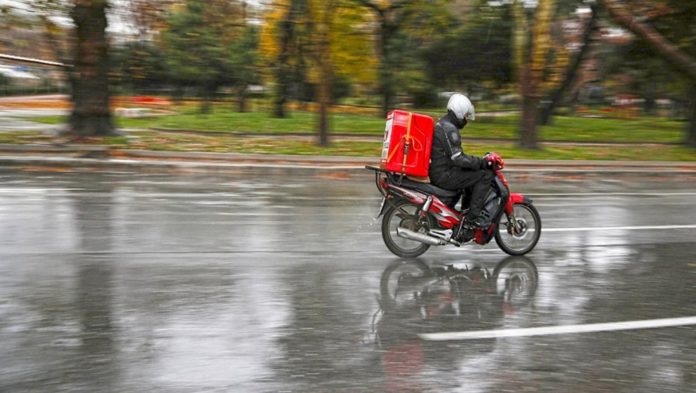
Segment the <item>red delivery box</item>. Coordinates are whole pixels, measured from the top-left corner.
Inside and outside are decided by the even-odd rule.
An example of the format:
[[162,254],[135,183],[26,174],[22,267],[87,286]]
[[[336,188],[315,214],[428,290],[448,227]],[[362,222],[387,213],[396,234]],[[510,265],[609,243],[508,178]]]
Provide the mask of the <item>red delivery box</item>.
[[399,110],[395,110],[388,113],[387,118],[380,165],[382,169],[407,175],[424,177],[428,176],[434,121],[431,117],[424,115]]

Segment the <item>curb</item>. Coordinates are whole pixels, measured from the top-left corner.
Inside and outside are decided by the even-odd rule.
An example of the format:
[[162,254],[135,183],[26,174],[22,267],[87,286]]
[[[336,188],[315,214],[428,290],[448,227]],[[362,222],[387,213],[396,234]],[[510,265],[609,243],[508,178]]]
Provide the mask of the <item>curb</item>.
[[[349,173],[369,173],[363,166],[378,164],[379,158],[372,157],[308,156],[226,153],[151,151],[114,149],[107,146],[95,145],[66,145],[62,146],[48,145],[0,145],[0,166],[12,167],[23,166],[144,170],[176,170],[226,172],[282,173],[314,174],[342,172]],[[531,160],[506,160],[506,173],[523,174],[543,174],[554,175],[618,173],[657,175],[675,175],[679,174],[696,175],[696,162],[599,161]]]

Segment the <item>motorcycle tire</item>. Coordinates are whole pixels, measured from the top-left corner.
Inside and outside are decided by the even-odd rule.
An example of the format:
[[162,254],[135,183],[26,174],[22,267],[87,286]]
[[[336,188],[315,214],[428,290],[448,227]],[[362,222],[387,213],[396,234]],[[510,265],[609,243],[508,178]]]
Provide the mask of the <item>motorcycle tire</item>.
[[[507,221],[507,217],[504,213],[499,220],[495,233],[495,238],[496,242],[501,249],[509,255],[518,256],[524,255],[533,250],[540,238],[542,227],[541,218],[536,208],[530,203],[519,203],[513,205],[514,214],[517,221],[524,224],[524,232],[520,235],[513,235],[508,230]],[[514,241],[518,241],[521,243],[519,247],[515,247]],[[529,219],[533,220],[533,227],[529,227]],[[527,236],[532,236],[528,240]]]
[[[417,231],[424,227],[422,220],[426,220],[427,229],[432,226],[432,220],[429,215],[422,219],[418,220],[416,215],[418,207],[405,200],[399,200],[388,206],[383,216],[381,228],[382,236],[385,244],[390,251],[396,255],[403,258],[414,258],[419,256],[426,252],[431,246],[417,241],[400,238],[396,233],[396,226],[410,225],[409,229]],[[400,217],[399,214],[404,215],[404,211],[407,213],[408,217]]]

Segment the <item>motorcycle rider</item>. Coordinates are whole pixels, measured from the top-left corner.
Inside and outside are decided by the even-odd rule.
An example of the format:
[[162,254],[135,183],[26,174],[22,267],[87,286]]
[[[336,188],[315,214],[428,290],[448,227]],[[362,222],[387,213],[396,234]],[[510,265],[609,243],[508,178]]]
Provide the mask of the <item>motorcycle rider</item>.
[[473,236],[473,230],[482,225],[478,219],[484,203],[484,199],[491,184],[494,175],[492,162],[480,157],[468,155],[462,150],[460,130],[466,126],[469,120],[475,120],[475,110],[473,105],[467,97],[456,92],[450,98],[447,105],[447,114],[438,120],[434,128],[429,175],[432,184],[444,189],[456,191],[468,190],[471,194],[471,203],[457,235],[461,241],[469,241]]

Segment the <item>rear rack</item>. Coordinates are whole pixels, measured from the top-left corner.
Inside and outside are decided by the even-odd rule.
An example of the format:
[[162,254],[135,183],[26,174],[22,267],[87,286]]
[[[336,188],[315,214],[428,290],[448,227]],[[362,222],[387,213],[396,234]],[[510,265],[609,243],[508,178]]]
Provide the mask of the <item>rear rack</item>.
[[370,165],[366,165],[365,168],[366,169],[371,170],[377,172],[387,173],[391,173],[393,172],[387,171],[379,167],[374,166]]
[[394,176],[393,172],[387,171],[379,167],[368,165],[364,168],[375,172],[375,183],[382,196],[386,198],[387,194],[386,190],[382,186],[381,181],[380,181],[383,176],[389,182],[389,178]]

